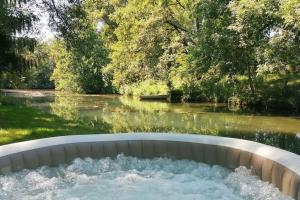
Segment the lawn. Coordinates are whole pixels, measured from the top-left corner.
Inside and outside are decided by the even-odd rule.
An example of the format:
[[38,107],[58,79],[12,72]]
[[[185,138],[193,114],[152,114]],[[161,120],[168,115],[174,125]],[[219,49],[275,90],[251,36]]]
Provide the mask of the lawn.
[[16,142],[49,137],[60,136],[65,135],[88,134],[103,133],[107,128],[106,126],[92,127],[88,126],[81,122],[69,121],[54,115],[29,107],[22,105],[0,105],[0,145]]

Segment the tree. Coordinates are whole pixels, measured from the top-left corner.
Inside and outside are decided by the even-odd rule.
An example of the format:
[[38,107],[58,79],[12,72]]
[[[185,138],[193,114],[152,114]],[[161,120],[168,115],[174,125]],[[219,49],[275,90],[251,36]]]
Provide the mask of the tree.
[[[60,18],[61,21],[55,26],[61,32],[61,39],[59,39],[52,45],[52,57],[56,64],[52,78],[54,81],[57,89],[66,91],[82,93],[100,93],[109,92],[110,86],[110,82],[103,76],[102,69],[109,61],[106,49],[100,36],[96,30],[96,24],[88,18],[84,5],[80,2],[76,2],[75,4],[63,10],[63,14],[56,14],[59,16],[65,16]],[[55,10],[55,12],[59,13],[62,11]]]
[[27,37],[17,37],[17,33],[19,33],[30,30],[34,21],[38,19],[28,10],[23,7],[31,1],[21,0],[0,0],[0,62],[0,72],[12,70],[20,71],[21,70],[30,64],[23,58],[21,54],[24,48],[30,49],[32,51],[36,42],[35,40]]
[[189,15],[189,8],[194,4],[190,0],[182,1],[142,1],[132,0],[126,1],[122,0],[116,1],[102,1],[92,0],[87,1],[90,6],[90,14],[95,19],[104,23],[104,25],[101,31],[106,44],[110,51],[111,62],[104,70],[113,76],[113,84],[123,94],[124,88],[128,88],[151,79],[148,83],[154,84],[164,82],[170,89],[174,87],[171,80],[171,71],[174,75],[174,69],[178,68],[177,53],[184,52],[185,47],[192,41],[190,35],[192,32],[193,22],[186,17]]
[[[42,0],[50,15],[52,27],[58,32],[57,39],[52,45],[50,54],[56,66],[52,78],[55,82],[57,89],[74,92],[92,93],[105,92],[116,92],[140,95],[141,93],[164,94],[174,90],[184,94],[184,99],[191,101],[196,100],[226,102],[230,99],[234,99],[247,105],[263,105],[267,107],[277,102],[295,108],[299,108],[300,93],[298,89],[299,85],[300,59],[300,44],[299,1],[295,0],[179,0],[74,0],[62,1]],[[26,64],[34,63],[29,54],[26,53],[28,48],[14,48],[10,49],[24,49],[14,54],[20,56]],[[7,19],[15,18],[19,15],[9,14],[12,9],[3,9],[0,17]],[[8,37],[12,35],[14,29],[2,28]],[[29,26],[30,19],[27,26],[22,26],[22,30]],[[9,54],[5,50],[7,59]]]
[[252,80],[253,87],[256,87],[256,96],[264,101],[266,105],[271,105],[272,102],[281,102],[282,105],[291,105],[295,106],[296,99],[299,99],[300,93],[289,82],[299,73],[300,67],[300,62],[299,58],[300,48],[299,44],[300,40],[300,30],[297,21],[294,17],[297,16],[295,8],[300,5],[293,1],[287,1],[283,2],[278,0],[271,1],[263,0],[256,2],[245,0],[240,1],[233,1],[230,6],[231,11],[234,13],[235,21],[232,25],[232,29],[238,33],[244,47],[248,52],[245,65],[248,70]]

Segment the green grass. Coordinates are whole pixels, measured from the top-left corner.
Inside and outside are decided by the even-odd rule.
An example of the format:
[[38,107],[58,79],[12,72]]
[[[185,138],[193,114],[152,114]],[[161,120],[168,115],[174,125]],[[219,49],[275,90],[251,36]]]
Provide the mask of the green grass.
[[43,138],[66,135],[87,134],[103,133],[108,128],[104,125],[95,127],[91,127],[81,122],[69,121],[48,113],[29,107],[22,105],[0,105],[0,145],[16,142],[29,140]]

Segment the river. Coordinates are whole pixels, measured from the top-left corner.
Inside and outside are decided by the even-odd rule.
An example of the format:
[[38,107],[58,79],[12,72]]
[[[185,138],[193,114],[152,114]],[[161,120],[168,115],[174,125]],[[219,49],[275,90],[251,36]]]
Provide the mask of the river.
[[114,95],[72,95],[58,92],[43,90],[4,90],[4,94],[23,100],[26,104],[56,115],[68,120],[80,120],[92,127],[97,128],[97,124],[107,127],[107,132],[111,133],[128,132],[170,132],[213,135],[246,139],[271,145],[300,154],[300,118],[295,116],[283,116],[267,114],[238,112],[229,110],[226,105],[222,104],[171,103],[165,102],[155,102],[141,101],[137,98]]

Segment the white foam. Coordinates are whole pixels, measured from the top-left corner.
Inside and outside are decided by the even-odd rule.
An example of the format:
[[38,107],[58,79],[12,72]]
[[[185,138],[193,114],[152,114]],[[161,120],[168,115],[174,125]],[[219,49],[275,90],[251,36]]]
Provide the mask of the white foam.
[[132,200],[136,199],[149,200],[208,200],[290,200],[291,198],[283,196],[279,191],[270,184],[261,181],[256,177],[251,175],[250,170],[241,167],[232,172],[220,166],[211,166],[201,163],[184,160],[173,160],[165,158],[147,159],[139,159],[120,155],[115,159],[106,158],[98,160],[88,159],[75,159],[71,165],[62,165],[58,167],[44,167],[34,170],[25,170],[5,176],[0,176],[0,199],[15,199],[46,200],[51,199],[60,200],[92,200],[96,199],[107,200]]

